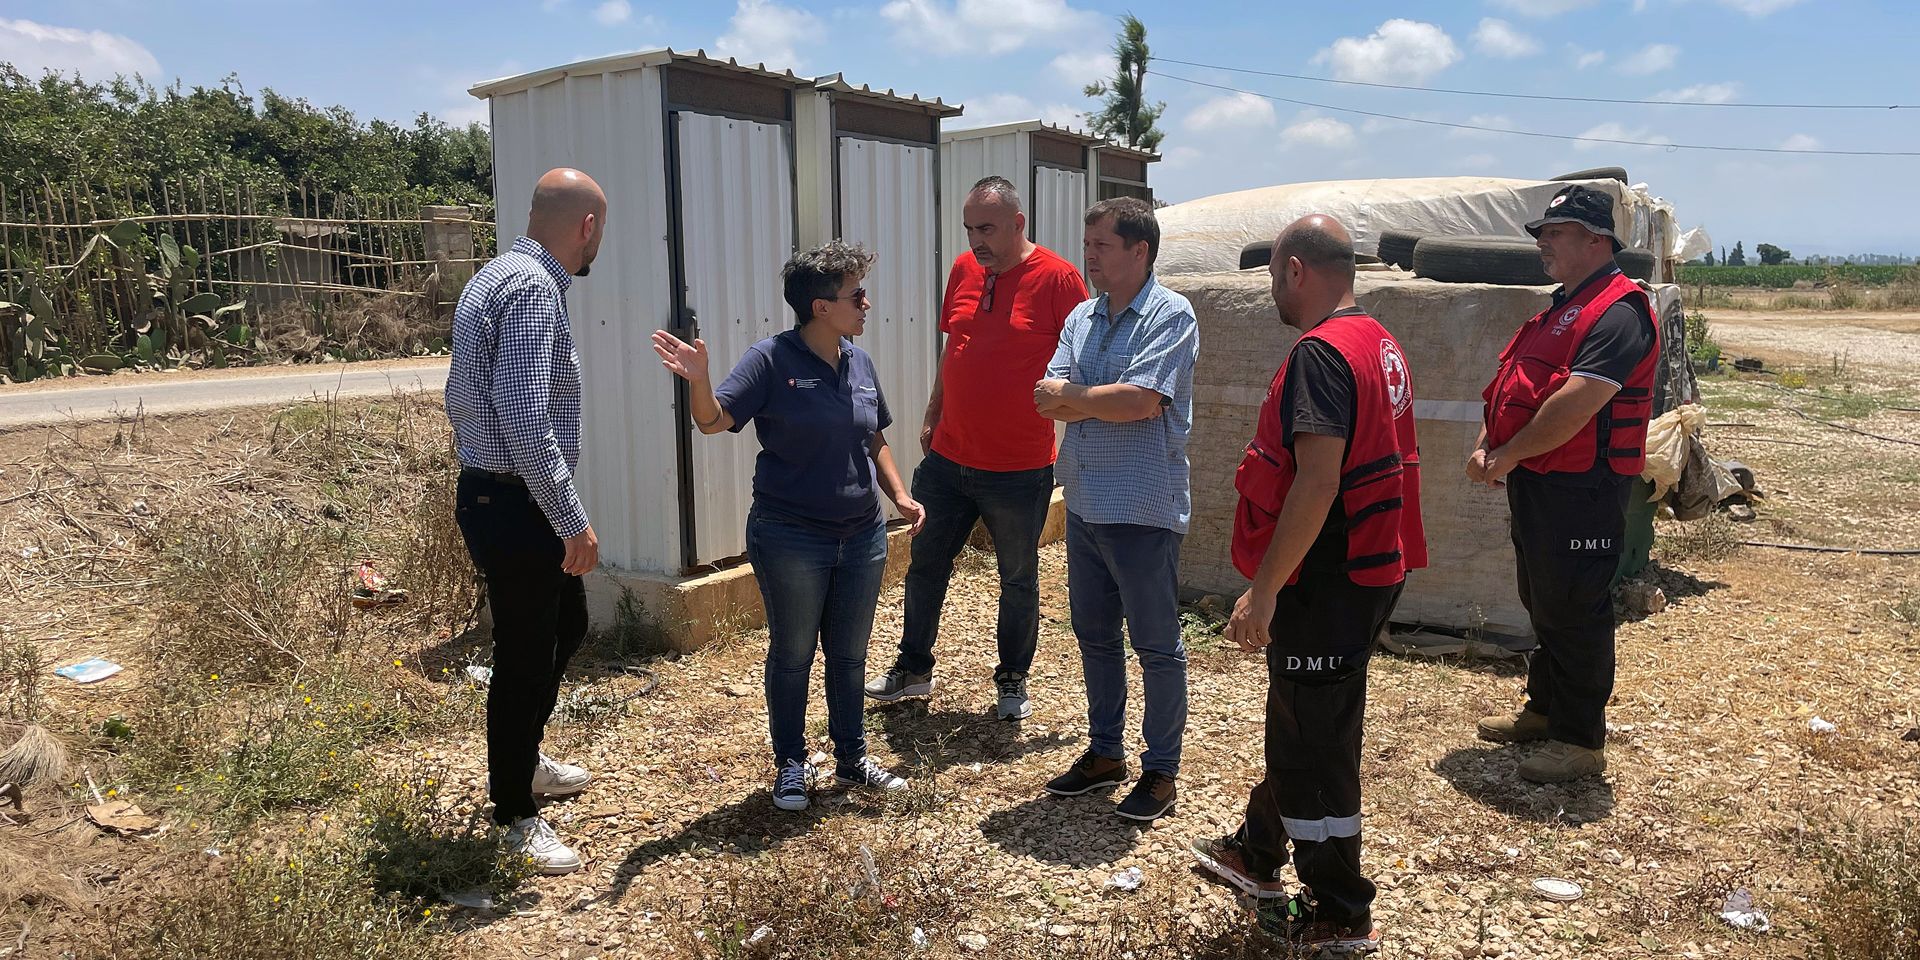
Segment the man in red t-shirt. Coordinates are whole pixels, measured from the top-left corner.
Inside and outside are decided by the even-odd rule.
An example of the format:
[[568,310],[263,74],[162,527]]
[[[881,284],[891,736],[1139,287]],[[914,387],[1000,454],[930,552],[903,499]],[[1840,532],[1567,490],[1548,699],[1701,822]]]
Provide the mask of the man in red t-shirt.
[[1032,390],[1053,355],[1067,314],[1088,297],[1080,272],[1060,256],[1028,240],[1020,196],[1011,182],[995,175],[976,182],[964,202],[963,217],[970,250],[957,256],[950,271],[941,313],[941,330],[948,338],[919,438],[926,455],[914,474],[911,495],[927,508],[926,526],[914,540],[905,590],[903,634],[895,666],[865,687],[867,696],[883,702],[932,693],[933,648],[953,564],[977,520],[983,521],[993,539],[1001,584],[997,630],[999,661],[994,676],[1000,718],[1018,720],[1032,714],[1025,681],[1038,643],[1038,545],[1053,488],[1054,426],[1033,407]]

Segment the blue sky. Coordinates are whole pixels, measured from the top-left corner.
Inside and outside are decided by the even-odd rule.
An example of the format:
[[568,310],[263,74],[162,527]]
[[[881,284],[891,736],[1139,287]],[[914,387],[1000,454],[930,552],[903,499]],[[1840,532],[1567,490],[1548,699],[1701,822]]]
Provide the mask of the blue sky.
[[[424,110],[451,121],[485,118],[484,107],[463,93],[475,81],[622,51],[671,45],[920,93],[966,104],[958,127],[1037,116],[1066,121],[1089,106],[1079,87],[1107,70],[1115,15],[1130,10],[1147,23],[1152,51],[1169,58],[1331,78],[1557,95],[1740,101],[1920,103],[1920,3],[1822,0],[1517,0],[1376,4],[1227,3],[1220,0],[715,0],[699,3],[636,0],[478,0],[457,4],[430,2],[7,0],[0,4],[0,59],[101,75],[123,70],[204,85],[236,72],[251,91],[263,88],[398,121]],[[1802,253],[1920,252],[1920,229],[1910,211],[1920,159],[1741,154],[1553,142],[1384,121],[1189,85],[1151,76],[1148,95],[1168,103],[1155,189],[1169,202],[1272,183],[1364,177],[1475,174],[1538,177],[1614,163],[1676,204],[1683,226],[1706,225],[1719,244],[1773,242]],[[1705,107],[1557,104],[1343,87],[1164,64],[1167,74],[1327,105],[1503,128],[1659,142],[1920,151],[1920,111],[1786,111]]]

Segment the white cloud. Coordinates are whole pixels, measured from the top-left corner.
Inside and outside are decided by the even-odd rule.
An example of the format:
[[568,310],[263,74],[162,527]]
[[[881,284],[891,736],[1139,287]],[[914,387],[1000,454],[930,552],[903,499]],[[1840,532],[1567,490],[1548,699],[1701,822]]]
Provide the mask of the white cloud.
[[1719,0],[1721,5],[1746,14],[1751,17],[1761,18],[1796,4],[1801,0]]
[[1494,5],[1528,17],[1541,18],[1553,17],[1592,5],[1598,0],[1494,0]]
[[1459,60],[1462,55],[1453,41],[1440,27],[1427,23],[1397,18],[1386,21],[1367,38],[1342,37],[1314,57],[1312,63],[1331,63],[1336,79],[1376,82],[1420,83]]
[[157,85],[165,85],[159,63],[152,53],[139,43],[123,35],[47,25],[24,19],[12,20],[0,18],[0,61],[9,62],[27,78],[35,80],[46,70],[78,74],[90,81],[101,82],[111,80],[114,76],[138,74]]
[[1602,63],[1606,60],[1606,52],[1597,50],[1580,54],[1577,58],[1576,63],[1577,68],[1584,70]]
[[1024,120],[1040,119],[1051,123],[1083,130],[1086,125],[1083,109],[1059,103],[1040,104],[1022,95],[1010,93],[997,93],[963,100],[965,110],[962,116],[946,121],[946,126],[953,129],[979,127]]
[[1271,126],[1277,121],[1273,107],[1269,100],[1247,93],[1239,93],[1214,98],[1202,104],[1186,116],[1185,123],[1187,129],[1198,132],[1221,130],[1228,131],[1243,131],[1251,128]]
[[1682,102],[1715,104],[1732,102],[1737,96],[1739,91],[1739,83],[1729,82],[1698,84],[1679,89],[1663,91],[1654,95],[1653,99],[1678,101]]
[[1616,69],[1623,74],[1634,75],[1648,75],[1671,69],[1677,62],[1680,51],[1679,47],[1669,44],[1653,44],[1621,60]]
[[942,55],[1001,55],[1046,39],[1068,33],[1101,30],[1101,18],[1094,13],[1069,6],[1064,0],[936,0],[891,0],[880,9],[882,17],[894,25],[896,38],[901,43]]
[[1353,127],[1341,121],[1326,117],[1314,117],[1301,120],[1285,128],[1280,135],[1283,147],[1312,146],[1330,149],[1349,149],[1358,141]]
[[1077,89],[1111,77],[1116,69],[1116,57],[1110,52],[1096,50],[1092,51],[1062,53],[1049,62],[1049,69],[1054,75]]
[[821,21],[811,13],[766,0],[738,0],[736,11],[729,22],[729,31],[716,40],[714,49],[717,56],[734,58],[744,62],[762,62],[774,69],[798,69],[802,62],[798,49],[824,43],[827,34]]
[[1802,133],[1796,133],[1780,143],[1779,148],[1785,150],[1814,150],[1820,148],[1821,142],[1812,136]]
[[629,0],[606,0],[596,7],[593,12],[594,19],[603,25],[610,26],[617,25],[631,18],[632,8]]
[[1504,59],[1514,59],[1536,55],[1540,50],[1540,44],[1533,38],[1519,31],[1506,21],[1495,18],[1483,18],[1472,36],[1475,47],[1481,54]]
[[[1585,140],[1630,141],[1639,144],[1665,144],[1673,142],[1668,137],[1654,132],[1648,128],[1629,128],[1619,122],[1607,122],[1591,128],[1577,135]],[[1575,145],[1581,150],[1616,149],[1624,144],[1618,143],[1604,143],[1582,142]]]
[[1163,169],[1179,169],[1184,168],[1204,158],[1206,154],[1198,149],[1190,146],[1176,146],[1165,152],[1157,166]]

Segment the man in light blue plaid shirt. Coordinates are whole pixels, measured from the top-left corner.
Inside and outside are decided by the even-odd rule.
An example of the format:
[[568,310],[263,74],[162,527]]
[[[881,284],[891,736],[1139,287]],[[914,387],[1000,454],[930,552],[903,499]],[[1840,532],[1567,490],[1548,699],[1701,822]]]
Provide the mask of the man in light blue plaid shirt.
[[1180,637],[1177,567],[1190,512],[1189,471],[1186,449],[1192,414],[1192,373],[1198,350],[1198,329],[1189,301],[1157,283],[1152,273],[1160,232],[1150,206],[1134,198],[1120,198],[1095,204],[1087,213],[1084,250],[1089,279],[1102,296],[1082,304],[1067,318],[1058,349],[1034,392],[1040,414],[1068,424],[1056,467],[1068,507],[1067,544],[1071,620],[1081,651],[1088,701],[1089,748],[1071,769],[1045,786],[1055,795],[1076,795],[1128,780],[1124,743],[1127,685],[1123,621],[1143,670],[1144,694],[1142,777],[1115,811],[1123,817],[1149,822],[1171,811],[1187,713],[1186,654]]
[[470,554],[487,584],[493,620],[494,666],[488,694],[489,791],[495,822],[507,828],[507,844],[549,875],[578,870],[583,863],[538,815],[537,797],[576,794],[592,779],[586,770],[547,758],[539,747],[567,665],[585,637],[588,624],[582,576],[598,566],[597,542],[572,480],[580,455],[581,376],[564,297],[575,276],[585,276],[600,246],[607,206],[603,192],[586,174],[565,168],[550,171],[536,184],[526,235],[475,274],[463,290],[455,311],[452,358],[445,401],[462,467],[457,491],[457,519]]

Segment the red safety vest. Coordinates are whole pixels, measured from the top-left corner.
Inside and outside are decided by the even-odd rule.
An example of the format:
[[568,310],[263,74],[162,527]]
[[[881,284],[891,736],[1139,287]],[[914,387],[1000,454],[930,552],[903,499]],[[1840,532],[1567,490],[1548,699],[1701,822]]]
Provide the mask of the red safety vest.
[[[1569,301],[1540,313],[1523,325],[1500,356],[1500,370],[1483,392],[1488,449],[1506,444],[1534,417],[1540,405],[1570,379],[1569,366],[1582,342],[1607,309],[1626,296],[1639,297],[1652,315],[1648,294],[1624,274],[1616,273],[1605,282],[1594,282]],[[1645,465],[1645,440],[1660,355],[1658,324],[1654,324],[1654,346],[1607,405],[1564,445],[1520,463],[1536,473],[1586,472],[1603,456],[1615,474],[1638,477]]]
[[[1406,571],[1426,567],[1427,554],[1419,501],[1419,461],[1411,380],[1402,349],[1395,338],[1371,316],[1357,313],[1332,316],[1301,337],[1327,343],[1341,354],[1355,379],[1355,416],[1341,469],[1340,500],[1347,527],[1348,556],[1345,568],[1350,581],[1362,586],[1389,586],[1404,581]],[[1271,542],[1279,513],[1297,472],[1287,436],[1283,436],[1280,406],[1290,355],[1273,379],[1259,412],[1255,434],[1236,472],[1235,483],[1239,496],[1232,542],[1232,560],[1243,576],[1253,577]],[[1296,567],[1286,582],[1295,583],[1300,575]]]

